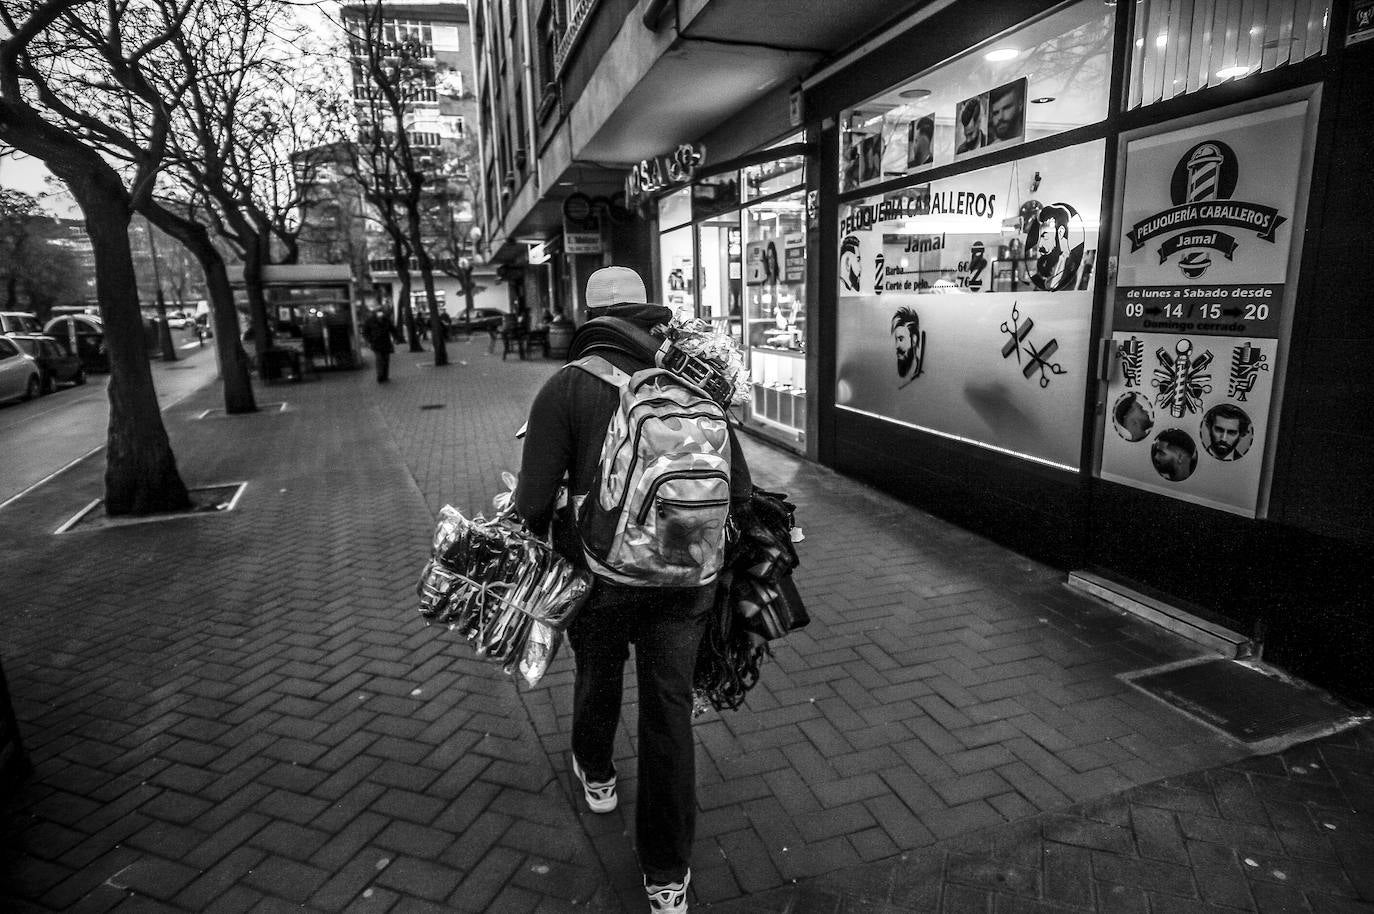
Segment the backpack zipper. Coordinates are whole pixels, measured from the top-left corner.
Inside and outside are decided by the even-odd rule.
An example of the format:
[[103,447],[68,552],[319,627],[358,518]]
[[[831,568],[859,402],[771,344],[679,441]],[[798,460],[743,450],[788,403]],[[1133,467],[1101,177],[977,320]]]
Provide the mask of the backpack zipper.
[[[627,481],[633,474],[633,470],[638,460],[638,446],[642,435],[643,425],[651,419],[686,418],[707,418],[719,421],[716,414],[687,412],[656,414],[641,418],[636,424],[634,438],[627,438],[627,442],[632,442],[633,446],[631,459],[626,468],[625,477]],[[629,494],[629,489],[627,485],[617,505],[617,509],[623,509]]]
[[[655,503],[654,495],[664,483],[672,479],[683,478],[720,478],[728,484],[729,478],[727,474],[717,470],[682,470],[661,475],[655,481],[648,494],[637,516],[637,523],[642,526],[647,518],[650,509]],[[687,504],[701,506],[728,505],[729,499],[721,500],[713,500],[705,502],[692,502],[665,500],[671,503]]]

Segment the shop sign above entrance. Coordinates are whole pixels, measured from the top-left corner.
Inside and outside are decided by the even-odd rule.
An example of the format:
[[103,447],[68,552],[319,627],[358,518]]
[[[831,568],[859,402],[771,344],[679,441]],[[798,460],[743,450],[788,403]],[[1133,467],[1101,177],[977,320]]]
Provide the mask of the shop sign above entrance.
[[600,216],[595,213],[592,200],[585,194],[579,192],[569,195],[562,204],[564,251],[568,254],[599,254],[603,253]]
[[635,205],[651,194],[691,181],[696,171],[705,161],[705,147],[701,144],[684,144],[679,145],[673,152],[642,160],[631,168],[625,183],[625,194],[628,205]]

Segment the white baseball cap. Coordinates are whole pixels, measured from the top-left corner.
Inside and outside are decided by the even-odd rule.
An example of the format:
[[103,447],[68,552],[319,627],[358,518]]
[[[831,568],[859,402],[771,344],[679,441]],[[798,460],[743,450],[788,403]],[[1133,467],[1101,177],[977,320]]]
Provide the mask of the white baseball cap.
[[588,279],[585,291],[585,304],[588,309],[626,303],[648,303],[644,284],[641,278],[634,270],[620,266],[610,266],[598,269]]

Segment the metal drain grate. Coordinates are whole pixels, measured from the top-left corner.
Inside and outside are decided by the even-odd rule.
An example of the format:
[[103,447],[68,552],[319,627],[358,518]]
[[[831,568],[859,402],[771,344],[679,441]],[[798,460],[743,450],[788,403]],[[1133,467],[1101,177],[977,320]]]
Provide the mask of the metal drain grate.
[[445,408],[447,404],[424,404],[419,407],[422,410],[436,410]]
[[1242,663],[1224,659],[1214,659],[1125,677],[1138,687],[1157,698],[1245,743],[1255,743],[1288,735],[1296,731],[1330,726],[1349,719],[1354,712],[1325,694],[1293,684]]

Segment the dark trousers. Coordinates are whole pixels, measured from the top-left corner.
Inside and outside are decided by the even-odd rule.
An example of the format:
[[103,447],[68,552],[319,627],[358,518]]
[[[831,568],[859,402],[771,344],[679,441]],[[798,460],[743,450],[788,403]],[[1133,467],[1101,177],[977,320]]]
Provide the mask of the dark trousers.
[[712,591],[623,588],[597,581],[593,596],[569,629],[569,641],[575,653],[576,671],[574,691],[572,750],[590,781],[608,780],[614,771],[614,740],[621,712],[624,669],[631,642],[635,645],[639,716],[637,725],[638,759],[635,835],[641,869],[649,882],[660,884],[681,881],[688,868],[695,830],[696,801],[693,733],[691,728],[692,676],[713,595]]
[[374,355],[376,363],[376,377],[378,382],[384,382],[388,381],[389,375],[389,364],[391,356],[391,351],[380,351],[374,350]]

